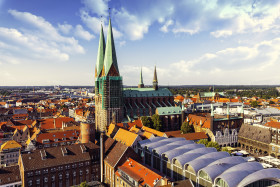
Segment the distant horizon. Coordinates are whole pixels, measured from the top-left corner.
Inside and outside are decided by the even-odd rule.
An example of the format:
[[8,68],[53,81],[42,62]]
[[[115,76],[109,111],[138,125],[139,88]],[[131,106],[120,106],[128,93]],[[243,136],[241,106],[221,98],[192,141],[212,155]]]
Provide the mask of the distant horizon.
[[[279,85],[244,85],[246,84],[242,85],[241,84],[239,85],[159,85],[159,87],[181,87],[179,86],[186,87],[205,87],[210,87],[214,86],[221,87],[233,87],[237,86],[244,87],[242,86],[255,87],[253,86],[260,87],[280,87],[280,83]],[[1,88],[12,87],[18,87],[23,88],[28,87],[26,88],[41,87],[52,87],[56,86],[67,87],[94,87],[96,86],[86,85],[44,85],[29,85],[27,86],[0,86],[0,90]],[[122,85],[125,87],[136,87],[139,85]],[[154,85],[145,85],[145,87],[151,87]]]

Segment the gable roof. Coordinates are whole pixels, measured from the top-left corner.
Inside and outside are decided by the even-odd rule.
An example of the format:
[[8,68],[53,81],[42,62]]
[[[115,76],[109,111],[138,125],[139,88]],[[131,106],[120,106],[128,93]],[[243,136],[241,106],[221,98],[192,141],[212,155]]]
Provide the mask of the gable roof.
[[106,157],[104,160],[105,161],[110,165],[110,166],[115,167],[118,162],[124,154],[128,148],[129,147],[119,142],[116,143],[116,144]]
[[143,130],[147,132],[151,133],[157,136],[163,137],[166,136],[165,133],[161,132],[151,128],[144,126],[143,125],[142,130]]
[[238,137],[243,137],[248,139],[252,139],[253,140],[258,141],[269,144],[270,142],[271,144],[271,133],[269,129],[255,126],[251,125],[243,124],[240,129],[238,135]]
[[136,134],[126,130],[120,128],[117,132],[113,139],[122,143],[123,143],[128,146],[132,146],[132,145],[139,136],[139,135]]
[[177,107],[157,107],[156,110],[159,116],[160,115],[168,115],[181,114],[182,110],[179,106],[175,106]]
[[135,180],[139,183],[139,186],[144,186],[146,185],[151,186],[155,186],[154,182],[157,180],[157,181],[163,178],[163,176],[153,171],[136,161],[131,158],[129,158],[119,167],[119,171],[120,170],[124,172]]
[[10,140],[1,145],[1,149],[0,150],[2,151],[8,149],[21,148],[22,146],[20,144],[13,140]]
[[[202,127],[204,128],[208,128],[209,130],[210,126],[211,119],[210,117],[200,116],[194,114],[190,114],[188,115],[189,121],[189,123],[193,125],[200,125],[200,120],[202,123]],[[187,122],[187,118],[185,121]]]

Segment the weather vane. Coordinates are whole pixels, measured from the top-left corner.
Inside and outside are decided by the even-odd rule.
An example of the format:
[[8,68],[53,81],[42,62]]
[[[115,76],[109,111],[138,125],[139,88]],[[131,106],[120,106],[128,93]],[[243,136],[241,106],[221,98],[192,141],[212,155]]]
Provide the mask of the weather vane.
[[108,10],[109,14],[109,18],[111,18],[111,10],[110,6]]

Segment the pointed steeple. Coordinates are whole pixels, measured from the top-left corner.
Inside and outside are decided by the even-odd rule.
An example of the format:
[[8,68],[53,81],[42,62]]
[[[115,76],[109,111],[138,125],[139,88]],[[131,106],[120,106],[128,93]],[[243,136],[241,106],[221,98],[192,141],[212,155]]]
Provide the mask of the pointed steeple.
[[105,47],[105,41],[104,36],[102,23],[101,25],[100,36],[99,43],[97,59],[95,70],[95,76],[96,78],[100,76],[101,74],[101,72],[103,68],[104,63]]
[[157,76],[156,67],[155,65],[154,73],[153,84],[153,88],[156,90],[158,90],[158,83]]
[[144,86],[142,74],[142,66],[141,68],[140,77],[140,81],[138,85],[138,88],[144,88]]
[[107,38],[105,54],[104,63],[104,75],[107,76],[119,76],[119,73],[117,60],[115,48],[113,35],[111,23],[111,19],[109,19],[109,23],[108,27]]

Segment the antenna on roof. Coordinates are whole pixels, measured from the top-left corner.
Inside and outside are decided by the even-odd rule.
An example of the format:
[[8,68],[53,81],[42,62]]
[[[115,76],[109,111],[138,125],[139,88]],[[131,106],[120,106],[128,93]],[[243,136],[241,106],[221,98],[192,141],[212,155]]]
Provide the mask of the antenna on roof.
[[111,10],[110,6],[108,10],[109,16],[110,19],[111,17]]
[[102,16],[101,14],[100,19],[101,25],[102,23]]

